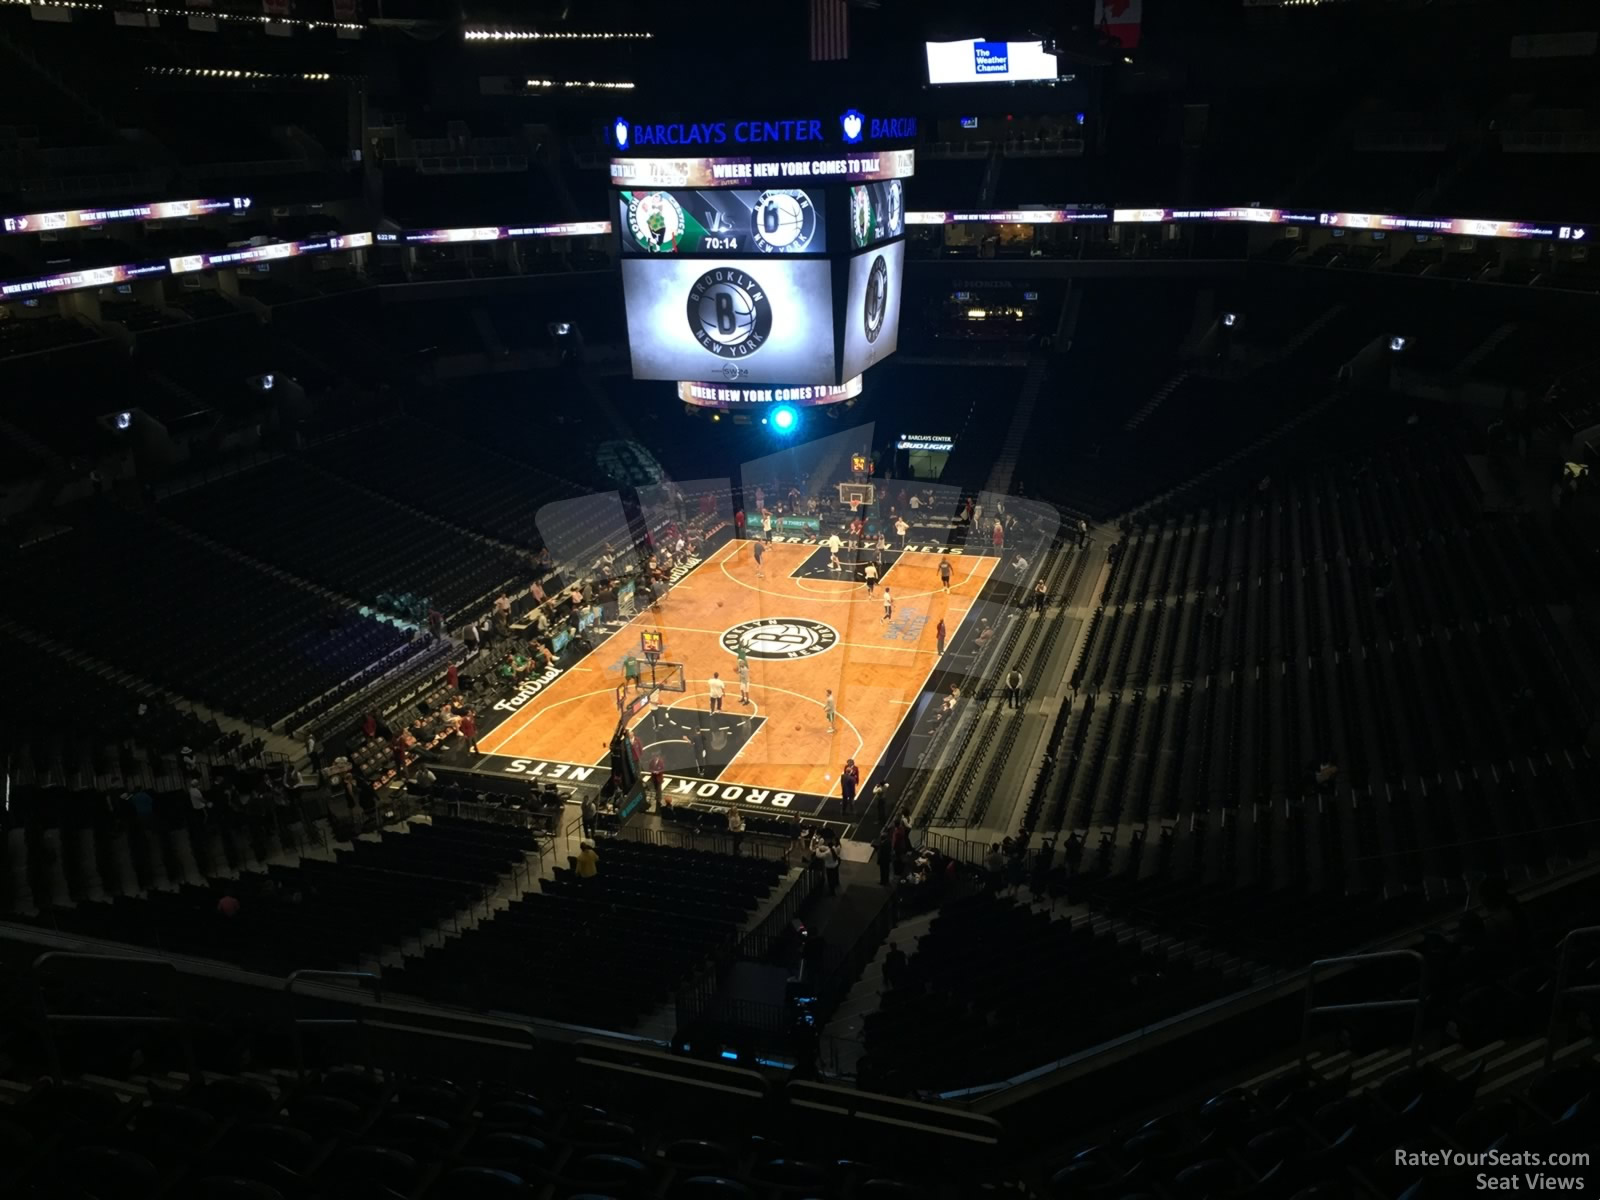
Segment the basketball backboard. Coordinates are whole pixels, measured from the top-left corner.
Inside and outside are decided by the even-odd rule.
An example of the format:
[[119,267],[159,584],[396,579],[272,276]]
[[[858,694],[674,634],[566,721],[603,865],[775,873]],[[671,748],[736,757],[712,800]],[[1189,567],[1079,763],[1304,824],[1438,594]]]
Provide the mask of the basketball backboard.
[[649,678],[641,684],[646,687],[653,687],[660,690],[681,693],[686,691],[686,677],[684,664],[680,662],[657,661],[646,668],[644,674]]
[[849,506],[853,504],[858,504],[864,507],[869,507],[874,503],[875,495],[875,485],[869,482],[842,482],[837,484],[839,499],[840,503]]

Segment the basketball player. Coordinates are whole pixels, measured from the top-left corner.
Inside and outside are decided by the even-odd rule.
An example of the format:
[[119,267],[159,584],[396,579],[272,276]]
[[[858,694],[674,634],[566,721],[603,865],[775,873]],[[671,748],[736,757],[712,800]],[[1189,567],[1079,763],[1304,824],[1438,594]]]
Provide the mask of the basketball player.
[[952,566],[947,557],[942,557],[938,566],[938,570],[944,592],[948,594],[950,589],[952,570]]
[[661,809],[664,782],[665,764],[663,756],[659,752],[653,756],[649,765],[650,782],[654,792],[655,806],[657,810]]
[[873,594],[878,575],[878,571],[876,565],[869,561],[864,568],[865,587],[869,597]]
[[737,664],[737,672],[740,688],[740,703],[746,705],[751,704],[749,691],[750,681],[750,668],[747,658],[741,655]]
[[755,573],[757,578],[764,578],[764,573],[762,567],[764,548],[762,541],[755,541],[752,548],[756,567]]
[[883,604],[884,610],[883,621],[887,622],[892,619],[893,609],[893,601],[890,587],[886,585],[883,591]]
[[836,733],[835,721],[836,711],[833,690],[827,689],[824,705],[824,710],[830,733]]
[[941,654],[944,652],[946,641],[946,627],[944,618],[940,617],[936,627],[936,641],[937,653]]
[[838,532],[834,532],[828,539],[827,543],[833,557],[836,561],[843,544]]
[[856,797],[859,783],[860,773],[854,759],[850,758],[841,772],[840,778],[841,790],[841,807],[843,815],[847,818],[851,816],[852,807]]
[[721,711],[725,690],[725,684],[720,678],[719,673],[714,672],[712,677],[708,683],[709,705],[710,711],[714,713]]

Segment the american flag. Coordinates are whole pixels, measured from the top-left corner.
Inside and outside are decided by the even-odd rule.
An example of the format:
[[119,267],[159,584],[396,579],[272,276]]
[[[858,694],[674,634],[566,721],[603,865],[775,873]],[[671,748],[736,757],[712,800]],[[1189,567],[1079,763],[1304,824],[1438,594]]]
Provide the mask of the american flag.
[[812,61],[844,60],[848,58],[848,8],[846,0],[810,0],[810,57]]

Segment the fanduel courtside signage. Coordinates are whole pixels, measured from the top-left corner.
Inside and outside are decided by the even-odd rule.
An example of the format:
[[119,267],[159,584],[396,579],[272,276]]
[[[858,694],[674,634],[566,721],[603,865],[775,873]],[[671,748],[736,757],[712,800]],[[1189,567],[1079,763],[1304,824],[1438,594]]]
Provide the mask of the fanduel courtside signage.
[[609,141],[616,150],[635,151],[650,148],[667,148],[838,142],[853,146],[866,141],[906,140],[917,136],[918,118],[906,116],[871,116],[852,108],[829,118],[795,117],[780,119],[748,119],[699,122],[668,122],[636,121],[624,116],[615,117],[608,128]]

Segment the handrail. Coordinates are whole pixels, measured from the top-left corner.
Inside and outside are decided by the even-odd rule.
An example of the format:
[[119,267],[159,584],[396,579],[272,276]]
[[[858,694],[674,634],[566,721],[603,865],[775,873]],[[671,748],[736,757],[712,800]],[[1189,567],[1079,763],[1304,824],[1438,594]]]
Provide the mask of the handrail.
[[1555,1054],[1555,1035],[1563,995],[1593,994],[1600,991],[1600,984],[1581,984],[1569,986],[1567,982],[1571,959],[1571,948],[1575,941],[1592,939],[1600,934],[1600,924],[1572,929],[1562,939],[1558,948],[1558,963],[1555,981],[1552,991],[1550,1014],[1547,1025],[1545,1057],[1544,1064],[1547,1069],[1552,1065]]
[[382,1005],[382,983],[380,975],[372,972],[302,969],[289,973],[284,982],[284,993],[297,1076],[303,1079],[305,1075],[303,1044],[300,1031],[302,1025],[331,1026],[359,1026],[366,1035],[367,1069],[373,1070],[371,1039],[361,1006],[356,1007],[357,1016],[346,1018],[318,1018],[296,1017],[294,1010],[294,991],[296,983],[303,979],[343,979],[372,981],[378,1003]]
[[176,977],[180,974],[174,961],[147,956],[120,955],[66,951],[48,951],[33,960],[35,1010],[53,1079],[60,1080],[63,1074],[57,1045],[52,1030],[53,1024],[174,1027],[178,1029],[190,1080],[198,1079],[198,1070],[187,1022],[178,1010],[176,995],[173,999],[173,1014],[168,1016],[51,1013],[41,979],[47,965],[57,961],[111,963],[165,969]]
[[[1362,1011],[1383,1011],[1410,1007],[1415,1009],[1411,1049],[1413,1061],[1420,1055],[1427,988],[1427,964],[1422,954],[1414,950],[1391,950],[1321,959],[1312,962],[1307,968],[1304,994],[1305,1000],[1302,1027],[1302,1068],[1308,1063],[1311,1018],[1319,1013]],[[1353,966],[1358,963],[1397,959],[1411,960],[1417,965],[1419,985],[1417,996],[1411,999],[1366,1001],[1327,1005],[1314,1005],[1314,987],[1319,971],[1324,968]]]

